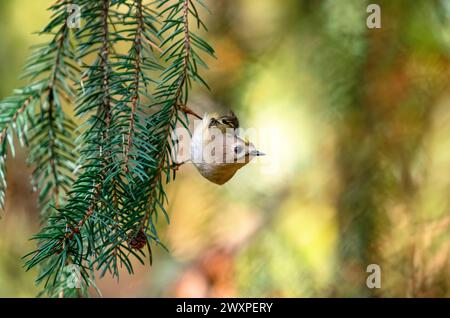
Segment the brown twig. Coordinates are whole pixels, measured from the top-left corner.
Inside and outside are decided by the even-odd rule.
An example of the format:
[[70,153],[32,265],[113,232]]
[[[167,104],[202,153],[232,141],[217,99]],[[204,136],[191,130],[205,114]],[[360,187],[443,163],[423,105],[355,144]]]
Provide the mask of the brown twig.
[[[110,115],[109,79],[109,75],[107,62],[109,58],[109,31],[108,24],[109,4],[109,0],[103,0],[102,16],[103,40],[103,45],[101,49],[101,57],[102,59],[101,66],[103,70],[103,81],[102,88],[104,96],[103,95],[102,105],[105,110],[105,122],[106,126],[102,137],[104,143],[108,136],[108,132],[111,120]],[[87,221],[93,214],[99,197],[102,191],[103,184],[103,174],[100,176],[102,181],[98,183],[94,186],[93,196],[91,199],[91,204],[82,219],[78,222],[77,226],[73,227],[69,224],[67,224],[70,230],[67,234],[66,232],[64,239],[61,239],[59,245],[65,241],[63,240],[71,240],[76,233],[78,233]]]
[[179,110],[186,113],[187,114],[189,114],[201,120],[202,118],[201,116],[196,113],[191,109],[185,105],[179,104],[177,104],[177,106],[178,110]]
[[141,58],[142,34],[144,26],[143,20],[142,5],[142,0],[136,0],[137,20],[137,28],[135,37],[134,42],[134,48],[136,52],[135,63],[135,72],[136,70],[133,86],[134,84],[134,96],[132,97],[132,101],[130,119],[130,125],[128,133],[128,139],[124,154],[124,166],[125,172],[129,172],[128,164],[129,158],[129,153],[133,143],[133,140],[132,140],[135,122],[135,114],[139,101],[139,87],[140,83],[141,63]]
[[[66,23],[64,23],[58,33],[61,34],[58,40],[57,47],[57,52],[55,60],[47,90],[47,99],[49,104],[48,111],[48,119],[50,127],[52,127],[53,117],[53,107],[54,103],[53,88],[56,84],[57,74],[58,68],[60,65],[63,50],[62,50],[64,42],[66,38],[66,33],[68,28]],[[60,204],[58,199],[60,191],[59,189],[60,185],[59,184],[56,165],[55,160],[55,143],[53,138],[50,138],[49,146],[50,156],[50,165],[51,173],[54,179],[54,186],[53,193],[55,197],[55,206],[58,210]]]
[[141,39],[143,40],[152,47],[156,49],[158,52],[163,53],[163,50],[156,44],[148,39],[144,37]]
[[103,107],[105,111],[105,119],[106,127],[103,138],[105,142],[108,138],[109,128],[111,119],[110,116],[110,109],[109,84],[109,72],[107,62],[109,59],[109,29],[108,25],[109,5],[109,0],[103,0],[102,17],[103,39],[103,45],[101,51],[101,56],[102,60],[101,63],[101,67],[103,71],[103,83],[102,87],[103,95]]

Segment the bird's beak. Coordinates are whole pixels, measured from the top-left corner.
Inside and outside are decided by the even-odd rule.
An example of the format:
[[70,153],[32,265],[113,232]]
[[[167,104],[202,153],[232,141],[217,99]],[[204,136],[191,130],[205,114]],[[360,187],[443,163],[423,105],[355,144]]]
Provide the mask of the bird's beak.
[[254,151],[251,151],[250,155],[253,156],[257,157],[262,156],[263,156],[267,155],[257,150],[252,150]]

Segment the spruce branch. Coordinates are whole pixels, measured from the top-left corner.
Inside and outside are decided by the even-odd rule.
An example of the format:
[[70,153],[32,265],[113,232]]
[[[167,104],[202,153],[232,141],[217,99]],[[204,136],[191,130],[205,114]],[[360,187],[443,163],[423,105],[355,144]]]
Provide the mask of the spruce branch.
[[[51,269],[38,277],[37,282],[45,280],[45,287],[57,285],[62,276],[64,267],[68,264],[78,265],[86,285],[90,285],[89,273],[90,267],[85,265],[85,261],[91,254],[90,250],[95,249],[95,242],[90,242],[93,246],[87,246],[88,251],[84,253],[83,228],[91,226],[89,230],[93,231],[92,224],[88,224],[102,198],[107,163],[106,159],[109,149],[103,149],[103,144],[108,142],[108,136],[111,119],[110,75],[109,54],[109,27],[108,23],[109,7],[109,0],[94,3],[86,1],[79,1],[85,7],[88,14],[87,25],[88,35],[82,30],[77,36],[81,38],[86,37],[89,45],[84,46],[79,54],[80,59],[87,56],[87,51],[92,47],[98,47],[99,54],[93,65],[87,69],[86,80],[87,90],[82,92],[77,103],[76,112],[80,114],[88,113],[91,108],[97,104],[97,111],[87,122],[93,125],[81,134],[80,156],[81,172],[68,194],[69,198],[67,204],[61,207],[50,221],[35,238],[39,240],[38,249],[31,254],[32,258],[25,263],[28,269],[48,259],[50,263],[45,266]],[[48,284],[52,278],[52,284]]]
[[74,95],[73,89],[66,84],[67,80],[74,82],[74,77],[69,68],[78,72],[76,65],[68,66],[75,61],[69,37],[69,28],[63,19],[62,25],[57,32],[57,36],[51,44],[54,48],[53,66],[51,70],[47,86],[41,94],[43,100],[39,117],[31,131],[29,163],[36,167],[32,174],[40,190],[39,201],[44,205],[42,209],[46,216],[49,216],[50,206],[54,205],[57,209],[63,202],[64,196],[61,192],[65,193],[70,187],[73,181],[72,176],[75,161],[74,146],[71,140],[74,134],[75,126],[71,119],[62,110],[61,98],[65,99],[71,103]]
[[[32,181],[34,189],[39,189],[39,202],[43,223],[51,216],[52,206],[59,207],[64,201],[65,192],[69,189],[73,181],[72,176],[76,154],[72,141],[74,133],[75,126],[70,117],[64,112],[62,104],[63,100],[69,104],[73,101],[74,93],[72,85],[79,72],[74,56],[70,30],[66,22],[68,15],[67,6],[69,2],[59,0],[48,9],[53,12],[51,20],[39,34],[47,34],[52,37],[50,41],[36,46],[25,67],[23,76],[28,80],[29,84],[20,90],[15,90],[13,95],[0,102],[2,129],[0,137],[2,147],[0,151],[0,204],[3,208],[4,190],[6,186],[5,176],[6,138],[14,156],[13,132],[17,135],[22,146],[29,146],[28,163],[34,167]],[[40,277],[50,270],[45,265],[41,269]]]
[[95,111],[87,121],[88,126],[80,138],[80,173],[69,194],[69,201],[58,212],[53,224],[43,229],[35,238],[40,240],[40,245],[26,264],[29,269],[52,255],[56,269],[37,279],[41,280],[46,279],[47,284],[52,276],[57,281],[57,275],[65,264],[62,259],[70,258],[70,262],[80,267],[83,278],[89,283],[89,271],[94,269],[94,264],[98,264],[97,270],[103,265],[117,274],[117,261],[106,262],[105,255],[111,251],[131,270],[131,263],[122,249],[127,238],[125,232],[120,229],[116,216],[121,205],[120,201],[111,200],[113,194],[120,193],[116,198],[125,197],[126,185],[121,177],[121,171],[117,155],[118,149],[122,149],[122,121],[124,117],[119,111],[123,103],[112,97],[124,95],[124,82],[118,72],[113,71],[112,50],[111,43],[116,43],[121,35],[116,31],[111,30],[110,24],[120,16],[112,8],[109,0],[94,3],[86,0],[84,5],[87,16],[86,27],[77,35],[82,42],[80,49],[80,58],[85,58],[93,52],[93,47],[97,47],[98,56],[92,65],[88,66],[84,78],[84,89],[80,90],[76,111],[78,117]]
[[74,125],[68,116],[62,111],[61,99],[70,100],[73,95],[72,90],[68,84],[77,72],[77,68],[72,62],[72,49],[69,37],[69,31],[66,24],[66,1],[58,1],[48,9],[54,12],[53,18],[40,34],[50,34],[54,38],[49,42],[36,47],[25,68],[24,75],[31,83],[19,90],[15,90],[14,95],[3,100],[0,104],[2,111],[0,117],[2,128],[0,135],[1,146],[0,155],[0,208],[4,206],[4,192],[6,188],[5,163],[7,148],[7,140],[14,156],[13,133],[16,133],[22,146],[28,145],[31,151],[28,160],[29,164],[35,167],[33,174],[33,183],[35,188],[39,189],[39,201],[44,221],[48,214],[50,205],[58,205],[63,197],[62,190],[67,190],[72,181],[71,175],[74,159],[73,147],[71,143]]
[[[38,243],[37,249],[26,256],[26,269],[41,265],[43,270],[37,278],[37,283],[43,282],[47,295],[68,296],[82,296],[94,282],[94,272],[100,271],[101,277],[108,272],[118,277],[120,267],[125,267],[129,273],[133,273],[132,256],[144,264],[145,254],[142,249],[146,246],[152,263],[152,243],[163,247],[157,232],[158,215],[162,213],[168,222],[169,217],[165,207],[168,201],[164,186],[175,177],[173,154],[177,144],[172,136],[178,124],[187,127],[189,123],[187,101],[193,81],[208,86],[199,74],[199,66],[207,67],[200,56],[204,53],[214,56],[214,50],[191,29],[190,19],[196,19],[198,27],[206,28],[195,5],[202,1],[176,0],[165,0],[144,4],[142,0],[79,0],[75,3],[83,8],[83,26],[72,38],[77,43],[73,49],[65,21],[68,13],[62,14],[64,2],[58,1],[53,8],[58,12],[47,31],[55,30],[55,36],[48,49],[41,47],[36,61],[30,60],[29,66],[48,74],[47,79],[37,81],[31,88],[21,91],[20,100],[16,95],[10,116],[0,123],[20,122],[25,113],[33,120],[32,112],[26,112],[31,102],[41,106],[31,140],[30,162],[36,163],[35,177],[46,206],[50,206],[48,222],[34,238]],[[72,102],[75,95],[67,80],[77,83],[75,115],[83,125],[76,128],[62,111],[62,100]],[[83,280],[82,294],[66,285],[68,265],[76,266]],[[75,145],[79,154],[77,162],[70,161]],[[71,136],[75,130],[80,135],[73,145]],[[127,54],[120,53],[119,46],[129,46]],[[30,72],[29,76],[40,78],[39,74]],[[73,61],[83,65],[80,71]],[[8,134],[9,128],[0,126]]]

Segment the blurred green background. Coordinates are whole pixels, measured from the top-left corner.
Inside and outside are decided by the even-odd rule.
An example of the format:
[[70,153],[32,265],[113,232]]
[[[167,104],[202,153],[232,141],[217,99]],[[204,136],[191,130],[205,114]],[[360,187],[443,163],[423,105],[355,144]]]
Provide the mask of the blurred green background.
[[[219,187],[203,179],[190,164],[181,168],[176,181],[168,187],[170,201],[171,225],[160,224],[161,236],[171,252],[158,251],[153,266],[144,267],[137,263],[135,276],[122,275],[119,283],[107,277],[97,282],[104,296],[111,297],[333,297],[338,296],[413,297],[450,297],[450,0],[378,0],[382,14],[382,29],[369,30],[366,26],[368,0],[209,0],[212,16],[206,16],[210,30],[207,37],[217,52],[218,59],[210,61],[210,70],[206,76],[213,92],[195,91],[190,101],[194,110],[226,112],[230,107],[238,114],[243,127],[262,128],[254,143],[269,156],[241,170],[226,186]],[[29,184],[30,170],[25,164],[26,150],[8,163],[7,206],[0,221],[0,297],[34,297],[39,290],[33,283],[36,272],[24,272],[21,257],[34,247],[29,238],[39,227],[35,196]],[[0,97],[4,98],[20,84],[19,75],[31,45],[41,42],[32,32],[40,30],[49,17],[49,0],[0,1]],[[370,264],[381,265],[381,289],[366,288],[366,267]]]

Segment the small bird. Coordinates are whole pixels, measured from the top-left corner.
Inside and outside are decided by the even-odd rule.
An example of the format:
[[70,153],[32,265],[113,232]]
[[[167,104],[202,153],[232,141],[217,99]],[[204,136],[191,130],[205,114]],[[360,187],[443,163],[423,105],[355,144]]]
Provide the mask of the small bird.
[[232,111],[230,115],[220,117],[215,114],[206,114],[203,118],[201,124],[195,128],[192,136],[191,147],[191,160],[203,177],[216,184],[222,185],[231,179],[238,170],[250,162],[254,157],[263,156],[264,154],[258,151],[253,144],[237,135],[236,131],[239,127],[239,120]]

